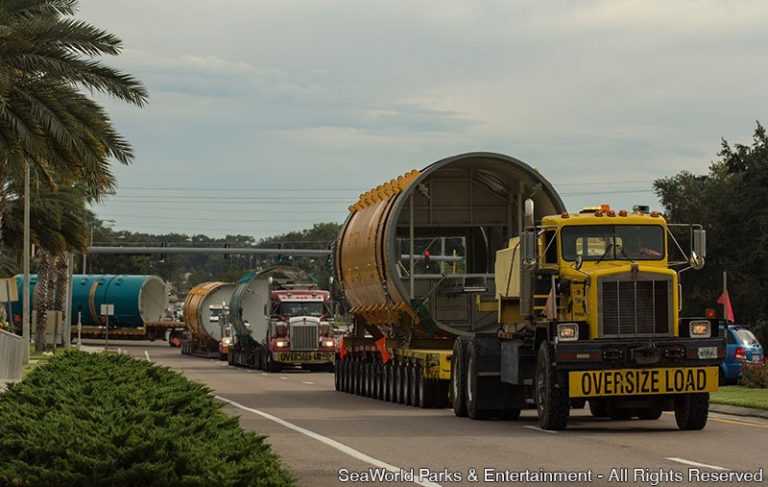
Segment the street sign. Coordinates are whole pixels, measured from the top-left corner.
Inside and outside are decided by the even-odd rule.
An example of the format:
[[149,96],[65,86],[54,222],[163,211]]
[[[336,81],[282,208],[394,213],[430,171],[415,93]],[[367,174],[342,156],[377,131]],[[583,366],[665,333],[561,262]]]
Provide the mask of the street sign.
[[100,309],[102,317],[103,316],[113,316],[114,314],[114,305],[110,304],[101,304],[101,309]]

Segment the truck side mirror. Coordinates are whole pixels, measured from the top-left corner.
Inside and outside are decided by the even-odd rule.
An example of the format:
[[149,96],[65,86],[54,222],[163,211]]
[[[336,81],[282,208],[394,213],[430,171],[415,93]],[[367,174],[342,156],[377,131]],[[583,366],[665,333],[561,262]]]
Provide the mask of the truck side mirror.
[[577,271],[581,269],[583,265],[583,256],[581,255],[577,255],[575,261],[575,263],[574,267]]
[[704,229],[696,228],[693,231],[693,253],[702,258],[702,259],[706,257],[706,232]]

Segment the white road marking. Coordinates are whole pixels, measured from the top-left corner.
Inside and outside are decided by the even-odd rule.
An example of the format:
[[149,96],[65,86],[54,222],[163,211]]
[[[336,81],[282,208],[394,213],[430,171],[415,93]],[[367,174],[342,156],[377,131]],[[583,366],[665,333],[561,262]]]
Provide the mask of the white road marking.
[[264,376],[268,376],[270,374],[266,373],[263,373],[260,375]]
[[[220,396],[214,396],[216,399],[248,412],[261,416],[278,424],[321,442],[331,447],[356,459],[387,470],[394,473],[399,473],[402,469],[369,456],[337,441],[301,427],[265,412],[247,407],[239,403]],[[438,483],[427,481],[422,481],[414,480],[414,483],[426,487],[442,487]]]
[[287,380],[287,377],[283,376],[279,377],[281,380]]
[[698,467],[702,467],[707,468],[718,471],[729,471],[729,469],[722,467],[705,464],[693,461],[675,457],[668,457],[667,460],[692,466]]
[[559,431],[545,430],[539,427],[535,426],[527,425],[529,426],[522,426],[525,428],[534,430],[550,434],[557,434],[558,432]]
[[312,385],[314,385],[314,383],[310,381],[302,381],[303,384]]
[[149,354],[147,350],[144,350],[144,355],[147,361],[151,361]]

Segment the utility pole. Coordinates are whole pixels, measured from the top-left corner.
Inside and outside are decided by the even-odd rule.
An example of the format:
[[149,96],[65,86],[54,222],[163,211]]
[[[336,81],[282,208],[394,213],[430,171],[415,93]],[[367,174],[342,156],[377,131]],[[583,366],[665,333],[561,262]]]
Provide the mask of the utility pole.
[[727,328],[728,320],[728,312],[729,296],[727,290],[727,271],[723,271],[723,316],[725,325]]
[[24,347],[24,364],[29,363],[30,325],[30,250],[30,182],[30,165],[28,159],[25,163],[24,202],[23,254],[23,269],[22,328],[22,332]]

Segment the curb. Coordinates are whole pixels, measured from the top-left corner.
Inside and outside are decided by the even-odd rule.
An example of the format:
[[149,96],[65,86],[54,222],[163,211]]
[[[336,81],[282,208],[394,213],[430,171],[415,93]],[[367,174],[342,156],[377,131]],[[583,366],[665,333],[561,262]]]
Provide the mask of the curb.
[[738,416],[755,417],[764,419],[768,419],[768,410],[758,409],[731,405],[710,403],[709,410],[713,412]]

